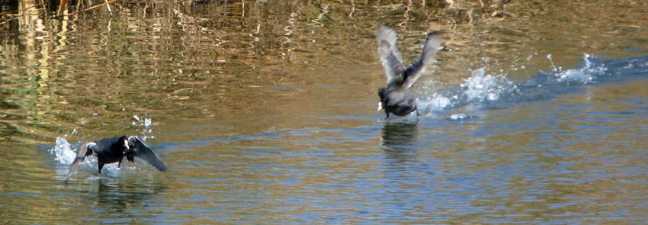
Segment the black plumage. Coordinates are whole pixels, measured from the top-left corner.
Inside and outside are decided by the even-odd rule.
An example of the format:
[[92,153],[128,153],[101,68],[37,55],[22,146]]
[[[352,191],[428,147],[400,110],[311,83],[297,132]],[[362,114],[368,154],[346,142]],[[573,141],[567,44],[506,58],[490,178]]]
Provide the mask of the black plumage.
[[105,164],[113,163],[117,162],[119,167],[124,157],[133,162],[135,157],[141,158],[143,160],[152,165],[161,171],[169,171],[165,164],[152,149],[142,142],[138,137],[134,136],[131,137],[125,136],[120,137],[107,138],[97,141],[93,141],[85,143],[80,147],[76,157],[73,162],[68,175],[68,179],[72,175],[77,168],[79,163],[83,161],[88,156],[93,155],[97,157],[98,165],[98,173],[100,174],[102,169]]
[[389,118],[390,113],[400,116],[405,116],[415,111],[418,113],[416,103],[416,95],[410,91],[411,88],[427,67],[432,62],[434,55],[438,52],[441,45],[442,36],[440,32],[434,31],[428,33],[426,42],[423,49],[420,59],[406,68],[403,65],[401,56],[397,46],[397,36],[396,31],[383,25],[379,25],[377,32],[378,54],[384,69],[387,80],[387,87],[378,89],[380,100],[378,104],[378,110],[384,109],[386,114],[386,118]]

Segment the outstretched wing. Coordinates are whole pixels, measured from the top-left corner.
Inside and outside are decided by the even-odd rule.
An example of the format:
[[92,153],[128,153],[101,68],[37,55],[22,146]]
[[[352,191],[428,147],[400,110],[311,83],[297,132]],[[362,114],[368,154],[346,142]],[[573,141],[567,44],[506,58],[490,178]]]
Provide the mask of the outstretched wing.
[[78,167],[78,164],[83,161],[87,155],[92,154],[92,152],[91,148],[97,145],[95,142],[87,142],[80,146],[79,151],[78,149],[77,155],[73,162],[69,172],[67,176],[66,181],[68,180]]
[[397,47],[397,36],[396,31],[388,27],[383,25],[379,25],[376,38],[378,46],[378,54],[384,69],[388,84],[395,78],[401,74],[405,69],[403,65],[401,55]]
[[432,62],[433,58],[438,51],[441,45],[442,37],[441,32],[437,31],[432,32],[428,33],[426,42],[420,58],[418,61],[409,66],[406,70],[404,74],[404,80],[403,87],[411,88],[418,78],[420,77],[427,67]]
[[133,136],[128,139],[130,150],[134,152],[134,156],[138,157],[157,168],[158,170],[163,171],[169,171],[165,164],[152,149],[145,144],[136,136]]

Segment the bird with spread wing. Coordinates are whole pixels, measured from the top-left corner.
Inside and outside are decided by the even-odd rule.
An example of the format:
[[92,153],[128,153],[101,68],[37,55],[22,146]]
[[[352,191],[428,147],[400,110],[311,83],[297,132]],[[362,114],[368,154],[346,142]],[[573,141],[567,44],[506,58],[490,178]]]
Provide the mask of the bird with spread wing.
[[413,63],[407,69],[403,65],[402,58],[397,46],[397,33],[392,29],[383,25],[379,25],[377,32],[378,54],[385,72],[387,80],[387,88],[379,88],[378,92],[380,99],[378,103],[378,111],[385,109],[386,118],[389,118],[390,113],[400,116],[405,116],[415,111],[418,113],[416,102],[416,95],[409,90],[420,77],[433,60],[441,45],[442,36],[439,31],[435,31],[429,32],[422,52],[419,60]]
[[92,141],[82,144],[73,162],[67,177],[68,179],[76,170],[80,162],[84,161],[86,157],[93,155],[97,157],[98,167],[98,173],[100,173],[105,164],[114,163],[118,163],[119,168],[124,157],[129,161],[133,162],[135,157],[137,157],[152,165],[161,171],[168,171],[166,164],[159,158],[157,154],[140,139],[136,136],[120,136],[122,137],[105,138],[98,141]]

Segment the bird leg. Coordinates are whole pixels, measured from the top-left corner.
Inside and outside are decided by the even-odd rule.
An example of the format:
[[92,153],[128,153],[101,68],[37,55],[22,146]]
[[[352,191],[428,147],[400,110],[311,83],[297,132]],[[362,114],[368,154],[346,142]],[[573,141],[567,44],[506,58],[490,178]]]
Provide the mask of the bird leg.
[[99,162],[98,165],[98,172],[99,176],[101,173],[102,167],[103,169],[104,163],[103,162]]

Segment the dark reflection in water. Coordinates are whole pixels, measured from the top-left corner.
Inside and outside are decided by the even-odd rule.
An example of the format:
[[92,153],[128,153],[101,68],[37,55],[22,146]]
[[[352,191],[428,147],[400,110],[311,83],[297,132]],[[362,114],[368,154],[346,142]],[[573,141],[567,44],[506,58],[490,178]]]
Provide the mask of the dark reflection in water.
[[381,130],[381,147],[387,151],[396,151],[405,150],[412,146],[409,145],[416,140],[417,134],[417,123],[385,123]]
[[97,183],[97,200],[103,207],[110,208],[120,211],[127,208],[128,205],[139,204],[144,201],[151,198],[167,189],[167,187],[160,183],[150,179],[148,183],[141,180],[136,180],[132,179],[99,179]]
[[75,190],[72,192],[88,192],[82,201],[88,201],[93,203],[86,207],[84,214],[95,212],[101,212],[94,217],[100,221],[109,222],[128,222],[134,217],[150,218],[155,215],[143,215],[142,211],[151,206],[159,205],[159,195],[163,193],[168,189],[167,185],[156,179],[139,176],[129,176],[120,178],[110,177],[101,177],[83,184],[75,184],[67,185],[71,187],[79,185],[80,190]]

